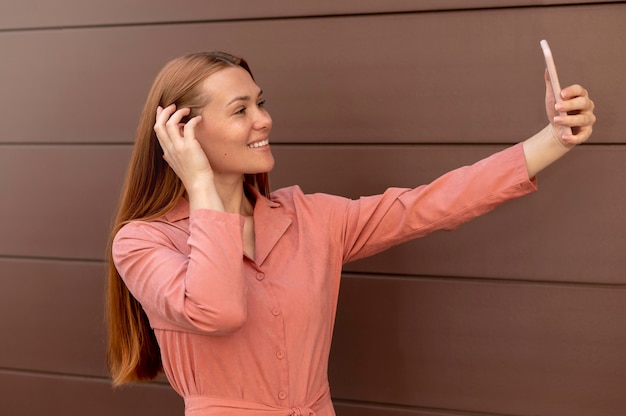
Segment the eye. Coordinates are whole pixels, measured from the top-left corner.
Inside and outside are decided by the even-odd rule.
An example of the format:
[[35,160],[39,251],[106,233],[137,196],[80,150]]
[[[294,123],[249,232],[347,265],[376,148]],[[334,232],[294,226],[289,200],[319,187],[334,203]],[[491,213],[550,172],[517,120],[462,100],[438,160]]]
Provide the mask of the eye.
[[264,99],[262,100],[260,100],[257,104],[258,107],[260,108],[264,108],[266,103],[266,100]]
[[237,110],[236,110],[234,114],[239,115],[245,114],[246,112],[246,107],[242,107]]

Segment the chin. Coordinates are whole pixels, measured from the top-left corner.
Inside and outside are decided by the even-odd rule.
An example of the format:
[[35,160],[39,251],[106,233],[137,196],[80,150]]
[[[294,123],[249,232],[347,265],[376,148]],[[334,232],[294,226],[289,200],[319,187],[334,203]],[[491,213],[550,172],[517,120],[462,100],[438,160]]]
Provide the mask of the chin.
[[270,157],[264,160],[258,160],[253,163],[248,164],[249,168],[245,173],[248,174],[255,174],[268,173],[274,168],[275,164],[274,158],[270,156]]
[[267,169],[263,169],[251,171],[251,172],[245,174],[251,175],[262,174],[271,172],[273,170],[273,166]]
[[269,161],[266,163],[264,168],[259,170],[258,174],[259,173],[266,173],[271,171],[272,170],[273,170],[275,163],[273,158],[272,157],[271,162]]
[[274,166],[274,164],[272,164],[265,167],[256,169],[252,169],[246,172],[246,174],[252,175],[259,174],[268,173],[273,170]]

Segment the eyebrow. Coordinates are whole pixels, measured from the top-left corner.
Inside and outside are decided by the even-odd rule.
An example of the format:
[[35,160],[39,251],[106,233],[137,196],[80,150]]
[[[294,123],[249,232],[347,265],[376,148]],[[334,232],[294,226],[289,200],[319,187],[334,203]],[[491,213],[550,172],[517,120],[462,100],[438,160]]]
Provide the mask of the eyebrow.
[[[238,101],[250,101],[252,97],[248,96],[238,96],[228,102],[226,106],[229,106],[234,103]],[[264,91],[260,89],[258,94],[257,97],[257,98],[262,96],[263,92]]]

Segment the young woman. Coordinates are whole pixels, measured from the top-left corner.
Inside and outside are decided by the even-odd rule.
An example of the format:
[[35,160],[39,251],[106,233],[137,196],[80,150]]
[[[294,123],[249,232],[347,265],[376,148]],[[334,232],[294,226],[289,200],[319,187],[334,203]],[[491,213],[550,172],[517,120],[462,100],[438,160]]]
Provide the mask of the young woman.
[[[275,166],[269,143],[273,120],[264,107],[263,95],[245,60],[222,52],[192,54],[172,61],[164,67],[153,84],[142,115],[112,239],[108,299],[109,362],[114,384],[150,379],[163,370],[174,389],[184,398],[186,416],[334,415],[327,378],[327,367],[342,265],[440,229],[452,229],[510,199],[535,191],[534,175],[590,136],[595,119],[592,102],[581,85],[568,86],[561,93],[563,101],[556,105],[547,87],[546,106],[550,123],[532,138],[467,167],[454,170],[429,184],[412,189],[389,188],[384,194],[352,200],[325,194],[306,195],[296,186],[268,192],[268,172]],[[572,135],[560,134],[561,125],[573,127]],[[567,116],[557,116],[557,110],[567,112]]]

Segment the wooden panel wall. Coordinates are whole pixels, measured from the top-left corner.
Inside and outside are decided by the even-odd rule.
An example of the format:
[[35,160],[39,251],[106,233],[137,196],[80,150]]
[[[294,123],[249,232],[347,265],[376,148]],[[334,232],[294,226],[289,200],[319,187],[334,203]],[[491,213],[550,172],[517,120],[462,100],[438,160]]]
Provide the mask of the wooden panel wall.
[[590,89],[597,104],[598,123],[593,140],[539,176],[540,191],[449,233],[439,233],[346,266],[330,368],[332,394],[339,416],[459,416],[463,415],[620,416],[626,413],[626,219],[626,122],[623,114],[626,92],[626,1],[509,0],[444,0],[364,2],[355,0],[305,2],[244,0],[237,2],[117,0],[87,2],[30,0],[5,6],[0,14],[0,196],[0,414],[14,416],[46,414],[182,415],[182,402],[163,381],[112,391],[104,364],[103,314],[104,254],[108,232],[142,104],[156,71],[170,58],[195,50],[224,49],[246,56],[267,96],[275,124],[273,146],[278,165],[272,174],[273,188],[298,183],[308,192],[321,191],[354,197],[380,192],[388,186],[415,186],[530,136],[544,125],[541,38],[550,40],[563,84],[580,82]]

